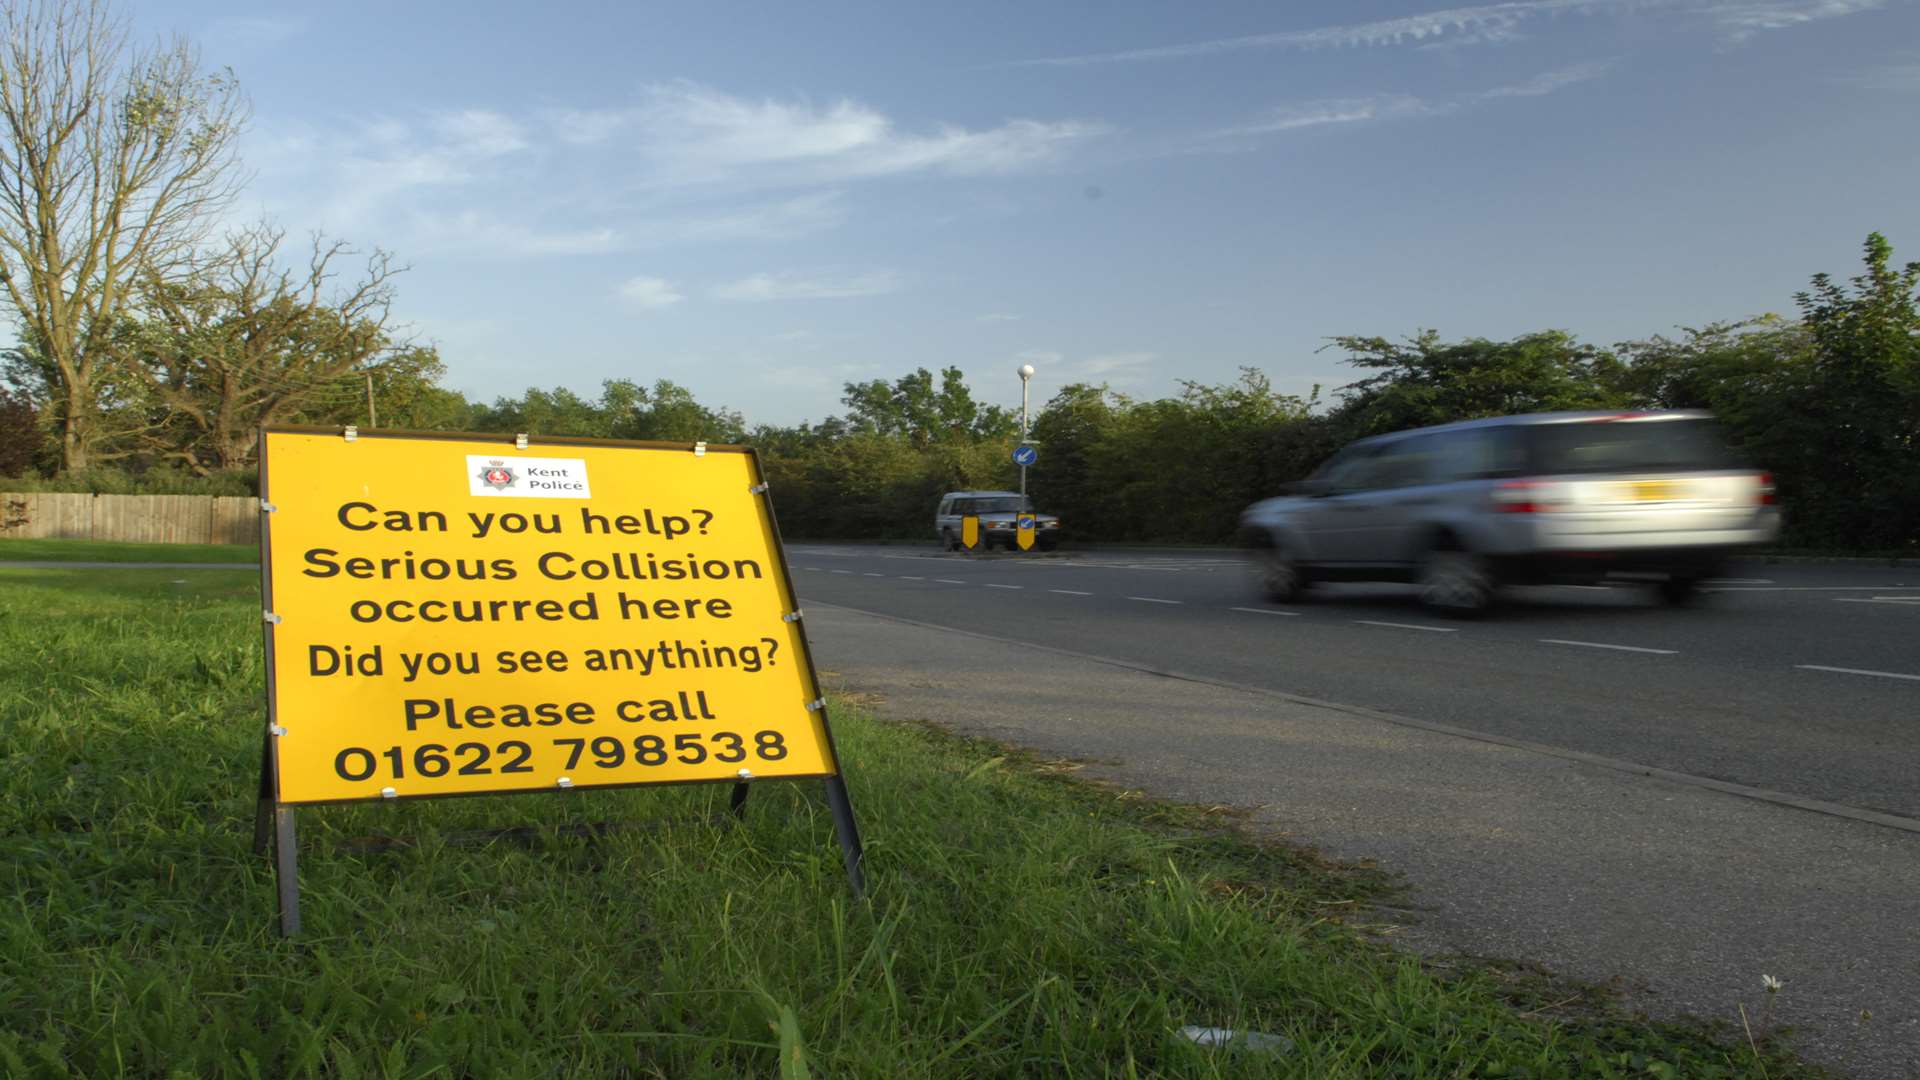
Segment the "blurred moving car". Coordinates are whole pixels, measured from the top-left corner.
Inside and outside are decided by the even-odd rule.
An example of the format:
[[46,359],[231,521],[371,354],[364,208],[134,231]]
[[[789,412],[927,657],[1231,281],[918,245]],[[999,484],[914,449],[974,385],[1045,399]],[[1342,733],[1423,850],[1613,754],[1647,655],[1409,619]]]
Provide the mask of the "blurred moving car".
[[1314,580],[1413,581],[1423,603],[1446,614],[1471,615],[1490,607],[1501,584],[1590,583],[1613,576],[1651,581],[1668,602],[1683,603],[1736,551],[1773,540],[1780,526],[1771,477],[1736,460],[1704,411],[1550,413],[1467,421],[1367,438],[1347,446],[1284,496],[1254,503],[1240,519],[1259,556],[1263,589],[1272,600],[1291,603]]
[[[1016,492],[979,490],[949,492],[943,496],[936,511],[934,527],[945,550],[960,550],[962,546],[962,519],[968,515],[979,515],[983,549],[990,550],[998,543],[1012,550],[1016,548],[1016,518],[1021,512],[1034,513],[1031,500]],[[1041,550],[1053,550],[1062,534],[1059,517],[1036,512],[1035,547]]]

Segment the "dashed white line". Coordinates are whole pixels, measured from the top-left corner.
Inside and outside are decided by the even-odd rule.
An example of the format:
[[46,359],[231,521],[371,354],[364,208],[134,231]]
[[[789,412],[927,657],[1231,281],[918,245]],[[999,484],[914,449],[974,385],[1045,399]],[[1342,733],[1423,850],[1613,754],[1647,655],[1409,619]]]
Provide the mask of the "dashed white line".
[[884,577],[884,574],[873,572],[863,572],[862,576],[875,577]]
[[1353,620],[1359,624],[1433,632],[1451,633],[1457,632],[1457,628],[1402,623],[1370,620]]
[[1300,612],[1282,610],[1246,607],[1232,607],[1228,610],[1266,615],[1283,616],[1298,616]]
[[1911,588],[1899,583],[1891,585],[1843,586],[1778,586],[1756,587],[1745,586],[1723,587],[1716,585],[1705,586],[1709,591],[1720,592],[1769,592],[1866,591],[1888,588]]
[[817,572],[821,570],[821,568],[817,567],[808,566],[801,568],[808,571],[813,571]]
[[1049,589],[1050,593],[1066,595],[1087,596],[1095,595],[1093,593],[1085,591],[1065,589]]
[[1920,605],[1920,596],[1878,596],[1870,598],[1834,598],[1836,602],[1869,603],[1876,603],[1902,605]]
[[936,582],[954,584],[965,584],[965,581],[953,579],[934,579]]
[[836,574],[846,574],[850,575],[854,573],[854,571],[842,569],[833,569],[829,572]]
[[900,575],[900,580],[911,580],[918,581],[925,580],[924,576],[908,575]]
[[1676,655],[1678,650],[1662,649],[1561,639],[1537,639],[1544,643],[1572,646],[1661,655]]
[[1024,586],[1006,584],[992,583],[985,583],[986,587],[1001,589],[1022,589]]
[[1175,605],[1185,603],[1182,601],[1148,597],[1132,596],[1128,596],[1126,599],[1144,602]]
[[1905,680],[1920,681],[1920,674],[1909,674],[1831,666],[1802,664],[1795,667],[1803,669]]

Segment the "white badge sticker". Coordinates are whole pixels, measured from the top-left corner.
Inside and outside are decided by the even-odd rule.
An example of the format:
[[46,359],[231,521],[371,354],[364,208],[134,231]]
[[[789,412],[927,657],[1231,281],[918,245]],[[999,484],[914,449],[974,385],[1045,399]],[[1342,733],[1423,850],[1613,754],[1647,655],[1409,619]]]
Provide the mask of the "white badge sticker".
[[585,461],[580,459],[544,458],[468,455],[466,460],[471,495],[534,498],[587,499],[591,497]]

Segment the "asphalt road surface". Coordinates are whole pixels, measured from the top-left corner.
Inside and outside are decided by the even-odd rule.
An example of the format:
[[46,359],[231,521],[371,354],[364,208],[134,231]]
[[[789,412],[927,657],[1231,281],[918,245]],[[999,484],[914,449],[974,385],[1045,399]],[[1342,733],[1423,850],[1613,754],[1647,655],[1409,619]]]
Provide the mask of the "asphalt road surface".
[[[1407,947],[1423,952],[1504,958],[1619,989],[1633,1009],[1724,1021],[1737,1042],[1744,1022],[1791,1025],[1795,1048],[1846,1077],[1920,1078],[1920,751],[1920,569],[1810,564],[1741,566],[1695,609],[1666,609],[1645,588],[1524,590],[1490,619],[1460,623],[1427,616],[1404,586],[1328,586],[1307,603],[1282,608],[1259,601],[1244,563],[1227,551],[1135,551],[1046,556],[950,556],[928,548],[797,544],[789,549],[815,654],[830,686],[880,697],[887,716],[925,720],[1082,762],[1085,774],[1176,801],[1246,807],[1253,826],[1352,860],[1374,860],[1408,882],[1410,911],[1380,913]],[[1778,999],[1762,991],[1762,974],[1786,980]]]
[[949,555],[931,548],[795,544],[788,554],[803,599],[1129,662],[1147,668],[1366,708],[1503,738],[1565,749],[1912,820],[1920,823],[1920,569],[1818,564],[1742,564],[1693,607],[1668,608],[1641,586],[1515,589],[1495,615],[1466,623],[1427,614],[1404,585],[1328,585],[1301,604],[1277,607],[1258,598],[1245,562],[1228,551]]

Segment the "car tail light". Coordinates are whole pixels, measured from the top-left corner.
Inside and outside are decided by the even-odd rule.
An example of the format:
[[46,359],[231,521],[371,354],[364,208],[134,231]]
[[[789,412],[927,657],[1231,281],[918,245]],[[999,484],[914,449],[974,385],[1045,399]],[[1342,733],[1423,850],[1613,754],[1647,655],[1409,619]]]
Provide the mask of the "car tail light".
[[1493,495],[1496,511],[1507,513],[1533,513],[1545,511],[1547,507],[1543,499],[1545,485],[1539,481],[1506,481],[1498,485]]
[[1773,478],[1770,472],[1763,472],[1757,476],[1758,485],[1756,495],[1757,504],[1763,506],[1771,506],[1776,504],[1776,494]]

